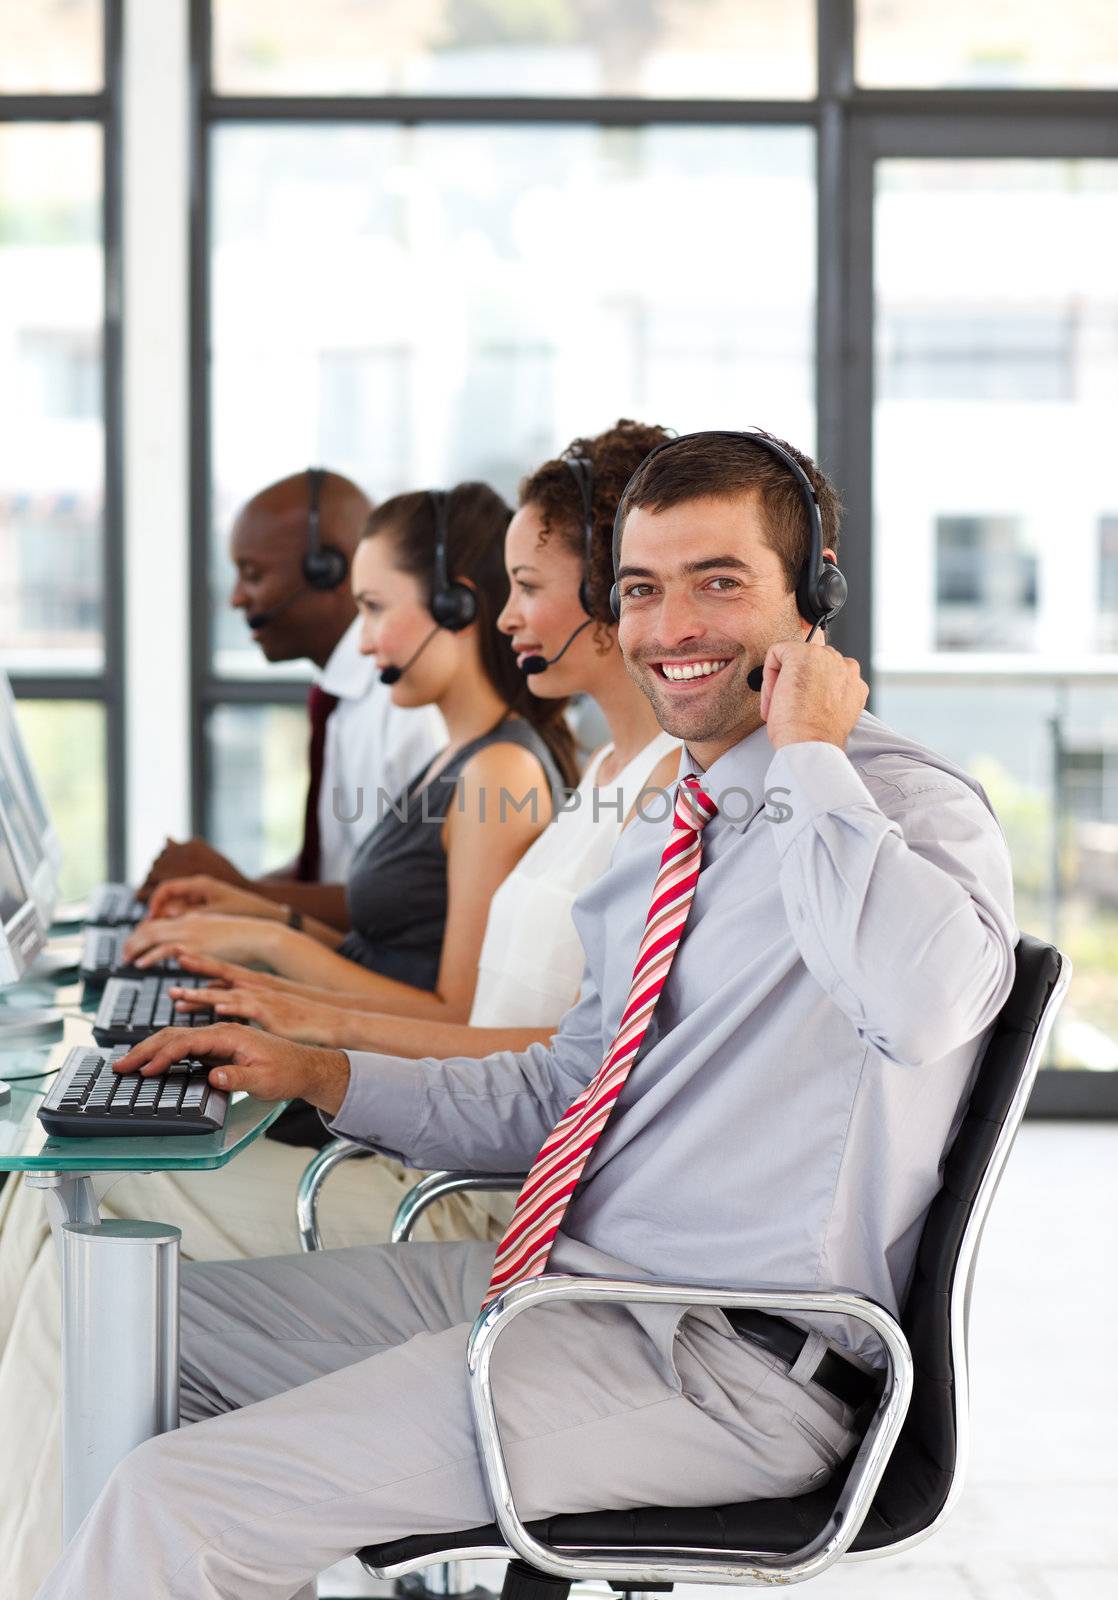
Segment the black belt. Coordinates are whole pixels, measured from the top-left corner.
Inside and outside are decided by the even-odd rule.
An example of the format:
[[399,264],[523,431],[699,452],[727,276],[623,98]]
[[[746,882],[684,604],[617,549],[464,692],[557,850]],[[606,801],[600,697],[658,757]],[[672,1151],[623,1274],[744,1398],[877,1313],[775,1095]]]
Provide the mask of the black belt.
[[[781,1317],[749,1309],[725,1309],[725,1315],[737,1333],[755,1343],[792,1366],[802,1351],[809,1336],[803,1329]],[[880,1386],[878,1379],[866,1373],[829,1348],[824,1354],[809,1381],[818,1384],[842,1402],[858,1409],[877,1396]]]

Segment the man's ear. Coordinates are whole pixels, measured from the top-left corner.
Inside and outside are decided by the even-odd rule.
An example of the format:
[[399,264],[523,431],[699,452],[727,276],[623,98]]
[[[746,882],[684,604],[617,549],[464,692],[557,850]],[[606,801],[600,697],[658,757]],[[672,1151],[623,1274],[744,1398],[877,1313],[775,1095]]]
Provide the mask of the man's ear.
[[822,551],[822,556],[837,565],[837,556],[834,550],[828,547]]

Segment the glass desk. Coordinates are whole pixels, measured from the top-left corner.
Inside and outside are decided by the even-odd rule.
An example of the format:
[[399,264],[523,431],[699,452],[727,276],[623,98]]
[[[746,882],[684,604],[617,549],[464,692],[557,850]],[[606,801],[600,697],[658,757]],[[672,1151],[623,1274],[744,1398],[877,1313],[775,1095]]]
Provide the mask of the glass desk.
[[[48,1138],[36,1113],[69,1049],[93,1044],[91,1026],[99,992],[84,993],[82,984],[32,981],[0,991],[0,1080],[10,1085],[10,1100],[0,1105],[0,1169],[42,1190],[62,1266],[62,1346],[63,1536],[69,1540],[120,1458],[148,1437],[178,1425],[178,1229],[154,1222],[100,1220],[100,1200],[117,1175],[134,1171],[203,1170],[223,1167],[265,1131],[284,1107],[234,1093],[222,1131],[190,1137]],[[64,1015],[52,1039],[4,1043],[3,1018],[24,1008],[58,1006]]]

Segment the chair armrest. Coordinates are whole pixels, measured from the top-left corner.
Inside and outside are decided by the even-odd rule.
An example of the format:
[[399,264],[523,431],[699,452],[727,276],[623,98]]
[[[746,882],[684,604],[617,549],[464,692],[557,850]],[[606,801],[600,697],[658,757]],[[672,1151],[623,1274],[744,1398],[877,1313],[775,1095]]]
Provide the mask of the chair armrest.
[[[591,1579],[635,1585],[711,1582],[751,1584],[791,1583],[819,1575],[850,1547],[867,1514],[906,1415],[912,1393],[913,1363],[907,1340],[895,1318],[877,1303],[851,1290],[760,1287],[748,1290],[547,1275],[510,1287],[481,1312],[472,1329],[467,1351],[470,1397],[481,1456],[501,1533],[511,1548],[535,1569],[572,1581]],[[517,1511],[497,1423],[490,1369],[494,1346],[514,1318],[537,1304],[591,1302],[744,1308],[803,1317],[816,1313],[847,1315],[867,1324],[880,1338],[886,1354],[885,1387],[829,1520],[815,1538],[793,1554],[742,1552],[727,1557],[725,1553],[667,1549],[635,1550],[618,1560],[616,1551],[571,1550],[543,1544],[529,1532]]]
[[520,1191],[527,1173],[480,1173],[461,1171],[436,1171],[427,1175],[410,1189],[397,1208],[390,1235],[391,1243],[405,1243],[410,1237],[422,1213],[431,1205],[451,1194],[464,1191],[491,1192],[506,1190]]
[[346,1139],[337,1139],[320,1149],[307,1165],[299,1181],[296,1197],[296,1225],[300,1249],[305,1252],[321,1250],[323,1246],[318,1223],[318,1204],[321,1188],[329,1174],[345,1161],[354,1158],[371,1156],[374,1152],[366,1147]]

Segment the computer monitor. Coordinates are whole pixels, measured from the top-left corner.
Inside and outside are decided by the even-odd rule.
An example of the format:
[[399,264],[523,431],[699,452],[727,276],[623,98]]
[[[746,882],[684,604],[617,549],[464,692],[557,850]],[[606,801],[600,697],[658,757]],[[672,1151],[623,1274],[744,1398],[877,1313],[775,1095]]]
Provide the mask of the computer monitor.
[[32,897],[39,908],[44,926],[48,926],[58,898],[58,878],[62,857],[61,848],[19,728],[15,699],[6,675],[0,672],[0,807],[13,837],[16,851],[22,861]]
[[4,818],[0,816],[0,985],[16,982],[25,975],[41,951],[44,941],[44,927],[37,908],[32,898]]

